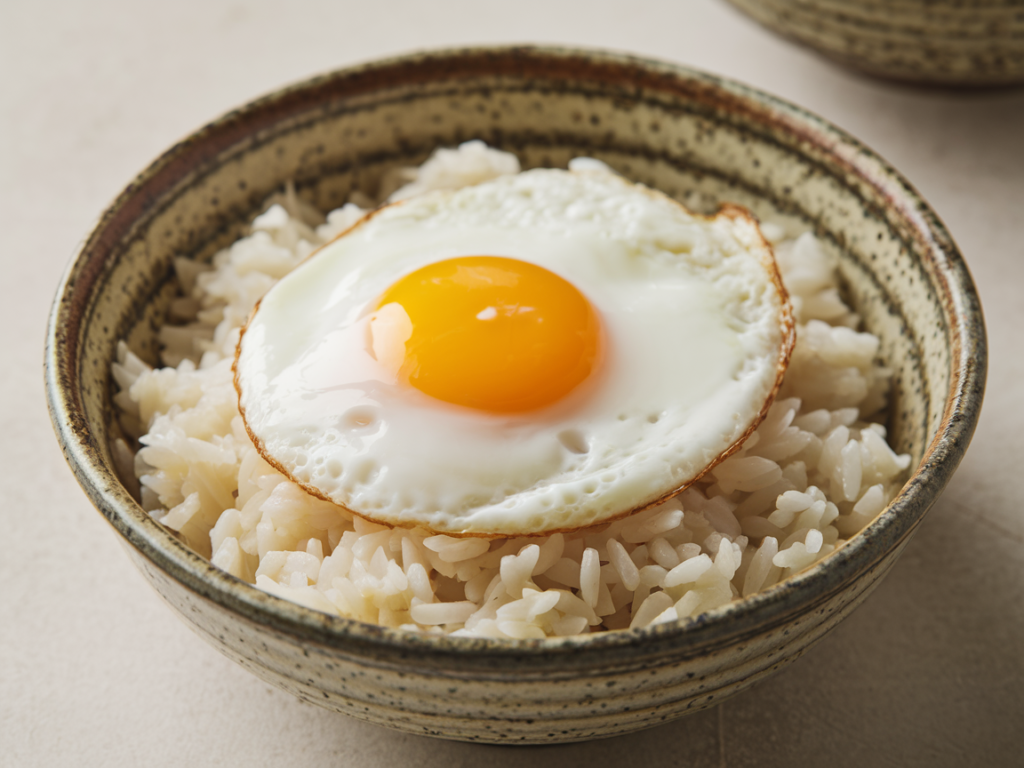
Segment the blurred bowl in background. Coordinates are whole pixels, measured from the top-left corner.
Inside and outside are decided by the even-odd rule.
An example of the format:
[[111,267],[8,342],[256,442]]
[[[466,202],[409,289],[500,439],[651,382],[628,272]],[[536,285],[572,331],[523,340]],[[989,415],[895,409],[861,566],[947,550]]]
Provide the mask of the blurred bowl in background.
[[840,63],[873,75],[905,82],[953,86],[997,86],[1024,83],[1024,3],[1019,0],[727,0],[769,29],[811,48]]

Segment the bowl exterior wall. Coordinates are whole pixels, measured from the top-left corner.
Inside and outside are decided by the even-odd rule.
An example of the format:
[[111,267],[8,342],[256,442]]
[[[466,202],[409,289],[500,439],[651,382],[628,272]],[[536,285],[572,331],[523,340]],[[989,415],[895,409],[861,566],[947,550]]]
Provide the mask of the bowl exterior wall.
[[307,702],[373,723],[416,734],[473,742],[531,744],[580,741],[613,736],[648,728],[719,703],[794,661],[862,603],[897,559],[902,547],[893,550],[850,589],[840,591],[783,625],[767,628],[739,641],[694,655],[685,648],[675,648],[632,664],[630,659],[603,667],[570,655],[561,668],[553,668],[538,676],[527,661],[502,658],[485,670],[465,671],[454,656],[446,666],[420,667],[415,654],[396,654],[374,658],[355,655],[341,648],[304,642],[254,621],[243,620],[223,607],[191,591],[155,567],[134,548],[125,547],[133,562],[185,623],[213,647],[265,681]]
[[774,32],[805,45],[843,64],[876,76],[903,81],[954,86],[998,86],[1024,82],[1024,8],[1015,0],[846,0],[729,0],[732,4]]
[[[133,559],[165,599],[208,641],[265,680],[322,706],[404,730],[466,740],[538,742],[582,739],[640,729],[718,702],[793,660],[859,604],[888,570],[959,461],[977,419],[985,368],[984,334],[977,297],[954,245],[925,203],[884,161],[815,116],[747,88],[667,64],[592,52],[512,48],[425,54],[336,73],[282,91],[227,115],[170,150],[115,200],[69,269],[53,310],[47,356],[50,411],[68,459],[92,501],[129,543]],[[272,597],[221,572],[186,547],[140,508],[114,470],[110,441],[121,435],[109,369],[120,338],[145,359],[156,363],[156,332],[177,289],[172,259],[183,254],[206,260],[238,237],[267,196],[291,180],[300,196],[325,211],[340,205],[356,190],[373,196],[387,171],[424,160],[434,148],[477,138],[517,154],[525,166],[562,166],[575,155],[595,156],[625,175],[709,211],[722,199],[742,204],[795,232],[811,228],[836,260],[848,298],[881,341],[880,356],[893,366],[889,438],[919,466],[901,495],[862,535],[807,571],[764,593],[688,621],[631,632],[556,641],[495,642],[402,633],[327,616]]]

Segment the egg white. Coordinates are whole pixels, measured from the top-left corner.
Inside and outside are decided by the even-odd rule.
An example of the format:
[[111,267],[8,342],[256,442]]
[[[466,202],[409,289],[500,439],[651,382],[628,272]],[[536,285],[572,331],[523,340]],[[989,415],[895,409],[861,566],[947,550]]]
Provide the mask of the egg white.
[[[793,342],[793,321],[771,254],[752,218],[733,209],[711,220],[696,216],[664,196],[601,171],[574,172],[535,170],[452,192],[433,193],[385,207],[318,251],[264,297],[243,333],[236,361],[236,384],[247,429],[265,457],[313,493],[371,519],[393,525],[418,525],[451,534],[520,535],[572,529],[612,519],[676,493],[732,450],[752,431],[774,397]],[[442,403],[396,380],[393,368],[375,361],[367,344],[367,325],[377,298],[399,277],[435,261],[462,255],[506,256],[542,265],[575,285],[599,311],[607,338],[601,369],[561,403],[527,414],[496,415]]]

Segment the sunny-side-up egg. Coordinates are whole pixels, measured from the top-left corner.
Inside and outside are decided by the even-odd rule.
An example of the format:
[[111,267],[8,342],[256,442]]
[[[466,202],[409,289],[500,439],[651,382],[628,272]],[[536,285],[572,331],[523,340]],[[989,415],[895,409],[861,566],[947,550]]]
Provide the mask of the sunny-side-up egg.
[[236,361],[236,388],[247,428],[263,457],[309,491],[374,521],[458,535],[525,535],[574,529],[618,518],[678,493],[741,444],[763,417],[780,383],[794,341],[793,318],[770,250],[749,213],[728,207],[711,219],[692,214],[672,199],[607,172],[538,169],[455,191],[436,192],[385,206],[315,253],[266,294],[243,332]]

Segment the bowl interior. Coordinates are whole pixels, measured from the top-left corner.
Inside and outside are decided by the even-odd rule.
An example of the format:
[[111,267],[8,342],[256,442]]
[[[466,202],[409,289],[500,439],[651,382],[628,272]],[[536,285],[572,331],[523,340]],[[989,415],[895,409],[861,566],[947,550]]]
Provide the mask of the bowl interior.
[[[517,154],[525,167],[562,166],[580,154],[599,158],[629,178],[693,203],[737,202],[795,232],[810,227],[838,260],[847,297],[881,341],[880,356],[893,371],[888,427],[894,447],[930,469],[918,478],[922,492],[906,494],[873,525],[873,534],[846,556],[861,571],[910,532],[958,462],[976,419],[984,373],[984,340],[977,297],[954,245],[925,203],[885,163],[853,140],[806,112],[739,86],[673,66],[608,54],[516,48],[424,54],[332,74],[282,91],[225,116],[173,148],[143,173],[111,206],[67,273],[51,320],[50,404],[73,466],[96,503],[128,540],[171,538],[132,503],[112,472],[111,439],[119,435],[110,369],[120,338],[147,362],[157,363],[156,333],[178,288],[172,264],[176,255],[206,259],[238,237],[269,195],[293,181],[298,194],[325,212],[343,204],[354,190],[375,196],[381,176],[389,169],[421,163],[434,149],[475,138]],[[825,580],[849,578],[852,570]]]

